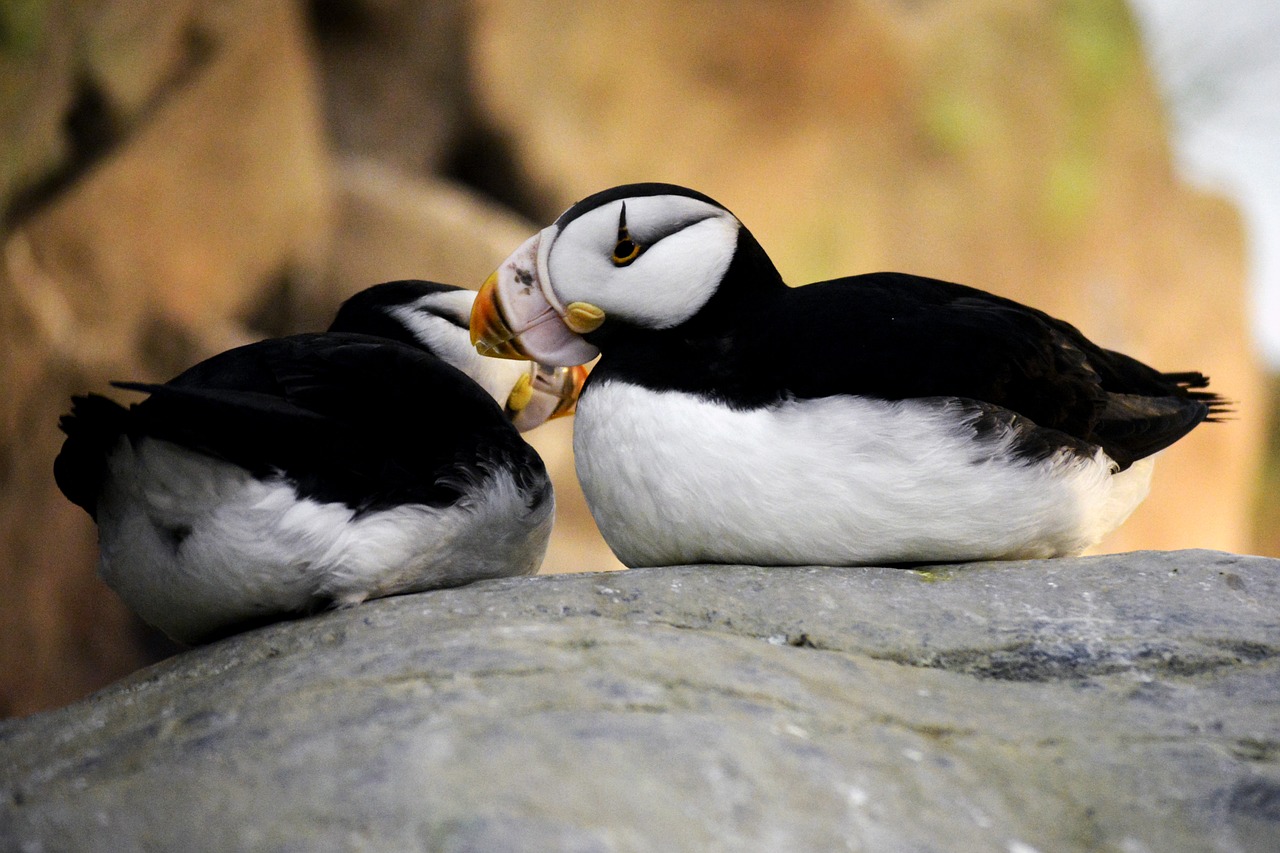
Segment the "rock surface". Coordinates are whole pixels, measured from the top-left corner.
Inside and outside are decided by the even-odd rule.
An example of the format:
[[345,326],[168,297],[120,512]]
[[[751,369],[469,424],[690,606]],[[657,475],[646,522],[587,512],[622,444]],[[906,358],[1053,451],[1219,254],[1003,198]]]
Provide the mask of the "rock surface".
[[1201,551],[913,569],[690,567],[513,579],[388,600],[242,635],[156,665],[74,706],[0,726],[0,848],[8,850],[727,850],[1274,851],[1280,834],[1280,561]]

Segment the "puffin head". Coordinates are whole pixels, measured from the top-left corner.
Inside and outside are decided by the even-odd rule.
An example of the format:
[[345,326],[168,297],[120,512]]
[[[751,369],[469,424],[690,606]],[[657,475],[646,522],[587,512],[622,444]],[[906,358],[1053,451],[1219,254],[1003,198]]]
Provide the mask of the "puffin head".
[[480,357],[469,341],[468,323],[476,293],[463,288],[429,281],[407,280],[377,284],[350,297],[341,307],[328,331],[366,334],[396,340],[429,352],[458,369],[480,385],[504,410],[518,431],[528,431],[555,417],[572,414],[587,374],[585,368],[504,362]]
[[583,365],[600,353],[593,340],[613,325],[655,330],[673,329],[694,317],[715,295],[746,232],[739,220],[723,206],[699,192],[669,184],[648,183],[619,186],[593,195],[572,206],[552,224],[526,241],[487,279],[476,298],[470,321],[472,343],[481,354],[512,359],[532,359],[551,365]]

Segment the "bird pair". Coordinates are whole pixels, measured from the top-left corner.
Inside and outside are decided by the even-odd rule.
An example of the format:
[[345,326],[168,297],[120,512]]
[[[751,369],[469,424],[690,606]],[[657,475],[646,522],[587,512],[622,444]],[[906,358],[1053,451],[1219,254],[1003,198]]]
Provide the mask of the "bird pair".
[[[513,252],[481,288],[470,315],[471,341],[481,353],[565,368],[601,358],[581,391],[573,435],[578,475],[597,525],[627,566],[714,563],[859,565],[1044,557],[1077,553],[1123,522],[1147,493],[1153,455],[1225,409],[1200,373],[1164,373],[1092,343],[1072,326],[1026,306],[958,284],[883,272],[790,289],[749,231],[725,207],[697,192],[665,183],[613,188],[584,199]],[[252,619],[537,568],[551,520],[552,497],[541,463],[474,386],[427,355],[426,303],[384,299],[376,287],[348,302],[328,335],[269,341],[216,357],[163,386],[125,385],[153,395],[127,411],[94,397],[78,398],[57,472],[64,491],[99,520],[104,576],[141,615],[180,639],[200,640]],[[453,347],[441,354],[481,379],[495,368],[464,360]],[[430,406],[449,373],[449,413]],[[463,293],[443,322],[462,327]],[[551,384],[563,392],[572,384],[562,375]]]

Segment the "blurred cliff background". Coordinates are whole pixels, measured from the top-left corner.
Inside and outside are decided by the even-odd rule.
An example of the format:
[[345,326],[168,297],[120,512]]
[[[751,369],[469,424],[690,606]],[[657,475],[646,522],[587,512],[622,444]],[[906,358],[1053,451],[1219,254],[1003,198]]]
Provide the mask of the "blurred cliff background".
[[[578,198],[615,183],[656,179],[694,186],[726,204],[748,224],[792,284],[885,268],[971,283],[1066,317],[1096,340],[1170,370],[1202,369],[1239,407],[1236,421],[1198,430],[1161,459],[1150,499],[1101,550],[1202,547],[1280,555],[1275,467],[1263,465],[1271,384],[1250,334],[1251,234],[1235,202],[1188,182],[1175,164],[1171,119],[1134,14],[1122,0],[952,0],[548,2],[532,0],[7,0],[0,8],[0,547],[0,715],[23,714],[69,702],[166,652],[97,579],[94,525],[55,489],[50,466],[63,438],[55,426],[72,393],[107,390],[108,378],[162,381],[199,359],[259,336],[322,328],[341,298],[374,282],[414,276],[476,286],[512,248]],[[597,535],[574,483],[567,421],[532,436],[556,477],[560,522],[544,572],[618,568]],[[1161,67],[1180,68],[1176,49]]]

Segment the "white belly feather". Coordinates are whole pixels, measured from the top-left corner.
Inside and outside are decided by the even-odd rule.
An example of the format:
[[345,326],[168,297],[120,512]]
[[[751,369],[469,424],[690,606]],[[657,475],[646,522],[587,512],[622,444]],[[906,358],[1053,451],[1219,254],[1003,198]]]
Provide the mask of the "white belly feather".
[[283,480],[258,481],[239,468],[161,441],[143,440],[136,449],[123,439],[109,457],[110,477],[99,504],[101,576],[141,617],[180,640],[193,641],[216,629],[264,615],[304,611],[331,604],[345,606],[378,596],[449,586],[483,578],[536,572],[544,554],[554,513],[552,496],[530,512],[510,475],[500,471],[488,488],[446,509],[410,505],[357,515],[344,504],[299,500],[292,486]]
[[1118,475],[1102,450],[1086,460],[1065,451],[1041,462],[1017,462],[1006,451],[1014,439],[1011,433],[980,441],[958,421],[958,413],[931,400],[890,402],[849,396],[790,401],[769,408],[738,411],[678,392],[657,392],[618,381],[589,386],[577,408],[574,443],[577,471],[596,522],[618,557],[629,566],[710,562],[773,565],[841,565],[1045,557],[1078,553],[1122,522],[1146,495],[1153,460],[1146,458]]

